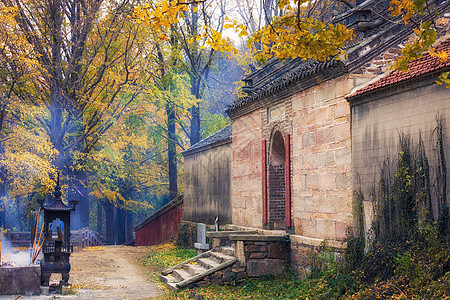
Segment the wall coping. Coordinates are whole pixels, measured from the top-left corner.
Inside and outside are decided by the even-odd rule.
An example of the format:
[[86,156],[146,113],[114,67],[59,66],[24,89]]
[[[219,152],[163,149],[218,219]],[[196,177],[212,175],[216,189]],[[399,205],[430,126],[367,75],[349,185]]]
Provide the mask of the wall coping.
[[256,234],[258,233],[256,230],[252,231],[248,231],[242,230],[244,231],[214,231],[206,232],[206,237],[213,238],[227,238],[231,235],[241,234],[242,235]]
[[281,240],[290,235],[261,235],[255,234],[251,235],[245,234],[236,234],[234,235],[230,235],[230,240],[237,241],[249,241],[270,242],[276,242]]
[[334,248],[339,249],[344,249],[347,247],[347,243],[342,241],[329,239],[322,239],[303,236],[302,235],[290,234],[285,231],[279,230],[268,230],[257,228],[247,227],[238,225],[228,224],[225,227],[229,230],[252,230],[257,231],[259,235],[276,236],[282,236],[289,235],[291,242],[299,243],[311,246],[315,246],[318,247],[324,245]]
[[299,243],[318,247],[323,245],[339,249],[344,249],[347,247],[347,243],[342,241],[327,239],[322,239],[314,238],[298,235],[291,234],[290,236],[291,242]]

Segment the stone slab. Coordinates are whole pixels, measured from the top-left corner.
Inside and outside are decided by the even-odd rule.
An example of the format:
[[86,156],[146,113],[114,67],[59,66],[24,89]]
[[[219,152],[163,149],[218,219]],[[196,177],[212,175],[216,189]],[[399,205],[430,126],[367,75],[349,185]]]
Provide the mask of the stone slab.
[[209,250],[209,244],[205,243],[194,243],[194,248],[204,250]]
[[236,234],[234,235],[230,235],[230,239],[236,241],[257,241],[261,242],[262,241],[266,242],[279,241],[285,238],[287,236],[285,235],[248,235]]
[[231,236],[229,235],[238,234],[256,234],[259,232],[255,231],[215,231],[213,232],[206,232],[206,237],[211,238],[225,238]]
[[40,266],[32,266],[28,267],[0,267],[0,294],[7,295],[39,295],[41,291],[41,270]]
[[202,223],[198,223],[197,226],[197,242],[202,244],[206,244],[206,224]]
[[247,261],[247,273],[249,277],[259,277],[266,274],[271,274],[275,275],[280,274],[284,271],[285,267],[284,261],[280,259],[251,259]]

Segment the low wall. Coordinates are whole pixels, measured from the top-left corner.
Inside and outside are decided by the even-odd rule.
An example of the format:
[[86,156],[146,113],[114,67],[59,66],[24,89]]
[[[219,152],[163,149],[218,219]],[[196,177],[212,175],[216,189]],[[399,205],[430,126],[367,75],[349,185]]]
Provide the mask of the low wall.
[[231,192],[230,188],[232,151],[231,146],[231,126],[227,126],[215,134],[201,141],[187,150],[183,152],[184,160],[184,210],[183,221],[198,222],[210,225],[214,225],[216,216],[219,216],[219,224],[231,223]]
[[34,295],[40,295],[41,275],[41,270],[40,266],[31,266],[29,267],[0,267],[0,294],[5,295],[25,295],[29,296]]
[[347,243],[336,241],[329,241],[305,237],[297,235],[290,235],[290,264],[291,266],[298,276],[302,277],[307,275],[311,270],[314,267],[320,268],[323,261],[323,259],[318,259],[320,254],[324,255],[325,253],[333,256],[333,260],[341,260]]
[[182,219],[183,207],[183,197],[180,196],[170,202],[151,216],[139,224],[135,228],[136,246],[147,246],[161,244],[169,241],[177,236],[179,225]]
[[[226,226],[227,230],[233,230],[239,232],[257,233],[263,236],[271,236],[275,234],[288,236],[290,243],[289,249],[284,248],[284,253],[287,253],[288,257],[287,261],[299,277],[302,277],[309,273],[313,267],[320,267],[324,259],[319,259],[319,255],[323,255],[327,254],[332,255],[335,260],[339,260],[343,259],[344,254],[347,244],[343,241],[319,239],[292,234],[287,234],[283,231],[267,230],[256,228],[232,225],[231,224]],[[213,239],[213,248],[215,247],[214,240],[216,240],[216,246],[225,243],[218,238]],[[234,253],[238,257],[239,250]],[[273,258],[273,249],[271,255]],[[286,258],[283,255],[282,260]]]
[[235,254],[241,265],[245,266],[247,275],[250,277],[258,277],[270,274],[277,275],[283,273],[289,261],[289,237],[286,241],[283,236],[248,236],[256,238],[252,239],[240,237],[235,242]]
[[217,232],[207,232],[207,236],[211,241],[213,250],[222,247],[234,247],[234,255],[238,260],[238,265],[234,266],[235,272],[241,273],[243,272],[250,277],[258,277],[269,274],[281,274],[289,263],[290,256],[289,235],[260,235],[255,231],[221,231]]

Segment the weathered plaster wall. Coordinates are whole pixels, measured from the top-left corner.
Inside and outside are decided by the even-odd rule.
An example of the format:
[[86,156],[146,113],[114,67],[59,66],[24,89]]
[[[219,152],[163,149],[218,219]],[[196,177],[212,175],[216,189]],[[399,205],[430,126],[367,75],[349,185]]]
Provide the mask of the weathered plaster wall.
[[[443,118],[443,124],[445,151],[448,166],[450,162],[450,153],[448,147],[450,140],[450,91],[438,85],[431,79],[428,85],[418,87],[413,84],[406,84],[400,87],[405,90],[399,94],[399,89],[388,93],[384,92],[378,94],[374,97],[363,99],[367,102],[352,107],[352,163],[354,171],[353,181],[355,190],[360,187],[364,194],[365,200],[370,200],[370,194],[377,185],[380,178],[380,170],[383,162],[387,157],[394,158],[398,156],[399,135],[403,133],[412,137],[412,145],[416,145],[419,139],[420,132],[426,148],[426,153],[431,165],[435,165],[436,160],[432,148],[437,140],[433,132],[436,127],[436,116],[438,112]],[[371,217],[371,207],[369,201],[365,201],[366,223],[366,230],[369,226]],[[450,178],[448,177],[447,187],[450,183]],[[422,85],[424,81],[420,81]]]
[[262,165],[261,158],[262,156],[261,117],[263,110],[257,110],[249,114],[240,118],[233,120],[232,135],[232,145],[233,149],[232,164],[231,196],[232,202],[232,223],[238,225],[254,227],[262,227]]
[[230,189],[231,171],[231,160],[232,154],[231,143],[229,143],[190,154],[186,154],[184,158],[184,211],[183,220],[194,222],[199,222],[209,224],[213,224],[218,214],[220,224],[231,223],[231,193]]

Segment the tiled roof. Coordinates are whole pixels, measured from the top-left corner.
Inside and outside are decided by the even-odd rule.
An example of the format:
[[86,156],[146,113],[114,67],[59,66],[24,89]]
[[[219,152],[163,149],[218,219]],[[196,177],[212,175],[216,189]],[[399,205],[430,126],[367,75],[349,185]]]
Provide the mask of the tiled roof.
[[230,123],[229,125],[220,130],[206,138],[200,141],[189,148],[182,153],[184,155],[194,152],[203,148],[229,140],[231,143],[232,126]]
[[[404,71],[394,70],[388,75],[379,80],[372,83],[366,87],[359,90],[353,94],[347,97],[347,99],[351,99],[371,92],[377,90],[381,88],[386,88],[393,85],[403,82],[407,80],[415,78],[450,66],[450,58],[443,62],[441,62],[439,58],[433,57],[428,53],[421,58],[415,60],[408,65],[409,69],[408,71]],[[436,52],[444,51],[450,54],[450,39],[441,44],[436,48]]]
[[253,90],[252,94],[240,98],[235,102],[231,104],[227,107],[226,112],[229,115],[245,106],[271,94],[273,94],[300,80],[308,77],[312,77],[318,73],[322,72],[325,69],[330,68],[342,67],[343,64],[333,58],[328,61],[321,62],[310,59],[305,61],[301,58],[296,58],[298,59],[289,60],[279,67],[279,72],[274,75],[268,83],[263,86]]

